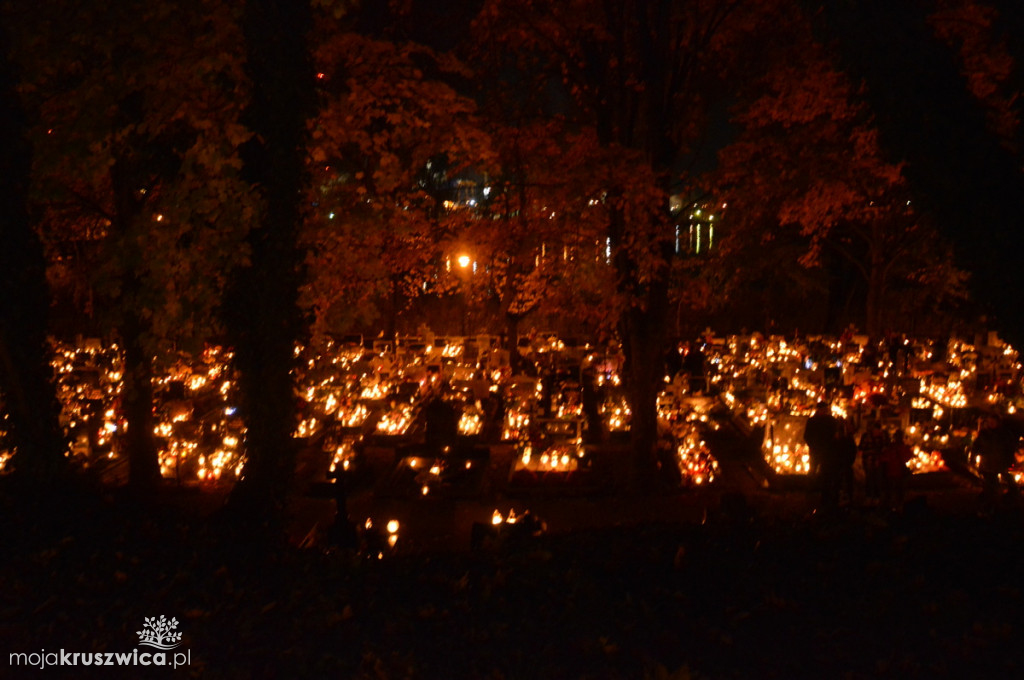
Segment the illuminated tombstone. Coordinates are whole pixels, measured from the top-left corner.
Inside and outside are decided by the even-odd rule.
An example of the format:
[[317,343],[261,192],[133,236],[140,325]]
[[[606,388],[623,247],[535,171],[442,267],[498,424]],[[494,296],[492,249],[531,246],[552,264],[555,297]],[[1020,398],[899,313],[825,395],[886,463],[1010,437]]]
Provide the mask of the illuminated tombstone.
[[[599,411],[605,425],[609,432],[624,432],[628,431],[630,427],[632,414],[629,406],[625,399],[622,395],[609,396],[600,406]],[[662,402],[659,396],[659,407]]]
[[801,415],[778,415],[768,421],[762,445],[762,452],[767,462],[777,474],[808,474],[810,470],[810,461],[808,448],[802,439],[808,417]]
[[369,412],[367,405],[351,400],[340,403],[335,414],[337,423],[342,427],[349,428],[357,428],[362,426],[368,418]]
[[700,434],[698,427],[695,422],[688,422],[679,427],[675,440],[676,450],[676,463],[679,470],[681,483],[685,486],[700,486],[714,481],[719,469],[718,463]]
[[412,422],[414,414],[412,405],[407,403],[400,403],[395,405],[392,409],[384,413],[376,426],[376,430],[379,434],[395,436],[398,435],[404,435]]
[[344,440],[335,444],[329,452],[331,455],[331,461],[329,467],[329,473],[336,473],[339,468],[343,471],[347,472],[352,468],[356,461],[357,453],[352,441]]
[[461,413],[458,425],[459,434],[466,436],[472,436],[479,435],[482,429],[483,423],[483,413],[481,407],[474,405],[468,405]]
[[557,483],[575,480],[576,474],[589,472],[590,460],[582,441],[581,422],[552,419],[543,421],[544,435],[537,441],[522,440],[510,473],[510,479],[514,482],[532,483],[548,481]]

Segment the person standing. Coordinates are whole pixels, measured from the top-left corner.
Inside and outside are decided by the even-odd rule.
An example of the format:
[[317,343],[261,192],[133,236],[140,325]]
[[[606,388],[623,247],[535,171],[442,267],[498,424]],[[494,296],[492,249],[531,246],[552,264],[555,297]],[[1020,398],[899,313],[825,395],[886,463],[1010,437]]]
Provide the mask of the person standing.
[[348,484],[347,473],[341,466],[328,472],[326,477],[332,481],[331,489],[336,509],[334,522],[329,531],[328,540],[330,545],[339,547],[344,550],[356,551],[359,546],[358,532],[348,513]]
[[1016,493],[1016,486],[1009,470],[1013,462],[1016,446],[1016,442],[1009,428],[1005,426],[996,414],[989,414],[983,421],[972,446],[978,470],[982,477],[982,510],[990,512],[996,509],[1002,492],[1002,484],[1005,482],[1011,492]]
[[808,419],[804,433],[804,440],[808,447],[810,464],[809,473],[817,489],[821,492],[823,506],[830,506],[832,498],[831,489],[837,489],[838,464],[836,449],[839,430],[838,421],[831,413],[828,403],[822,401],[817,404],[814,414]]
[[883,483],[884,479],[883,454],[890,442],[887,434],[883,428],[880,419],[872,419],[861,437],[858,447],[861,455],[862,466],[864,471],[864,496],[866,504],[876,505],[881,502]]
[[442,390],[433,395],[424,408],[425,426],[425,445],[428,455],[436,457],[442,457],[452,452],[455,446],[458,434],[459,413],[450,399],[446,399]]
[[837,469],[834,482],[836,488],[834,492],[837,503],[845,499],[845,504],[852,505],[854,501],[854,466],[858,452],[857,443],[854,436],[856,428],[851,419],[839,420],[839,431],[836,444],[836,465]]
[[902,430],[897,430],[893,437],[893,441],[883,450],[883,464],[885,472],[885,484],[883,490],[883,505],[892,510],[902,510],[905,497],[906,482],[911,473],[906,464],[913,458],[913,449],[904,441],[904,434]]
[[688,379],[688,385],[690,394],[697,395],[702,394],[707,390],[706,359],[699,341],[690,344],[683,360],[682,369],[687,375]]

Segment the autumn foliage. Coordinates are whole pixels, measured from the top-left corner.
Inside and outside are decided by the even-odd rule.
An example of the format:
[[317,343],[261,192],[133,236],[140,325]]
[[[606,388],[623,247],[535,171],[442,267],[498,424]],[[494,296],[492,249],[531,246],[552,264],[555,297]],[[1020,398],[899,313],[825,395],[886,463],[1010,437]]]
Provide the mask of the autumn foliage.
[[[291,397],[287,354],[296,340],[349,330],[398,332],[457,318],[515,338],[522,326],[560,322],[563,332],[620,339],[626,358],[638,479],[650,472],[656,430],[655,401],[669,338],[748,297],[764,320],[828,306],[827,313],[805,315],[822,331],[853,322],[875,335],[907,319],[907,306],[922,316],[948,312],[963,300],[966,277],[938,230],[937,201],[919,200],[921,168],[888,137],[874,69],[858,69],[830,16],[846,16],[843,2],[816,7],[788,0],[604,1],[494,0],[465,5],[433,34],[414,23],[427,6],[420,3],[278,2],[255,0],[239,6],[214,0],[92,9],[54,0],[35,6],[8,7],[4,17],[24,29],[11,44],[33,143],[31,203],[37,233],[45,246],[61,331],[117,336],[128,351],[131,415],[148,431],[152,361],[227,334],[250,371],[251,410],[261,408],[254,390],[268,380],[280,405]],[[955,66],[966,95],[983,113],[985,132],[1012,158],[1019,135],[1013,55],[994,7],[980,0],[936,0],[915,8],[930,48]],[[717,219],[712,252],[695,252],[679,245],[700,206],[713,206]],[[267,450],[285,447],[291,409],[286,407]],[[138,467],[146,467],[150,445],[140,433]],[[855,300],[837,313],[833,299]]]

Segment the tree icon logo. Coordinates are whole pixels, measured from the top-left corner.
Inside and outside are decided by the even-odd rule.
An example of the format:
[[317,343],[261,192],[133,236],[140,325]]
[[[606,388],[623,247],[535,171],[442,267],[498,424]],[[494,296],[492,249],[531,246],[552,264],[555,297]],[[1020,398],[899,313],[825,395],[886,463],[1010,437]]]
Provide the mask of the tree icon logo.
[[143,630],[136,632],[139,636],[139,644],[148,646],[163,650],[175,649],[181,642],[182,633],[173,631],[179,625],[175,617],[168,620],[162,615],[158,617],[145,617]]

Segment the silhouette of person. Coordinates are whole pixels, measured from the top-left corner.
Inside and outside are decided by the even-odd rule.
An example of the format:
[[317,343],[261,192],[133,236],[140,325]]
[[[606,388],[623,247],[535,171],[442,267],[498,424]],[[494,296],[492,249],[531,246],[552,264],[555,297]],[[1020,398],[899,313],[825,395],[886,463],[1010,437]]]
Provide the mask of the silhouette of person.
[[1016,495],[1017,491],[1016,485],[1009,471],[1014,459],[1016,443],[1010,429],[994,414],[989,414],[984,420],[972,446],[972,452],[977,460],[977,466],[982,478],[982,510],[993,511],[1001,498],[1003,483],[1007,485],[1010,492]]
[[836,473],[834,481],[835,487],[834,495],[837,503],[845,497],[846,502],[852,504],[854,497],[854,478],[853,467],[855,463],[858,451],[854,435],[854,424],[848,420],[839,422],[839,432],[836,443]]
[[883,464],[885,472],[885,484],[883,490],[883,506],[893,510],[901,510],[905,499],[906,482],[911,473],[906,464],[913,458],[913,449],[904,441],[904,434],[902,430],[896,430],[891,443],[883,451]]
[[695,342],[690,345],[683,361],[683,369],[688,377],[689,387],[689,391],[694,394],[703,392],[707,388],[706,377],[706,358],[700,344]]
[[867,428],[861,438],[858,446],[861,456],[862,465],[864,472],[864,495],[866,503],[875,504],[881,502],[882,490],[884,481],[883,454],[890,442],[887,434],[883,428],[880,419],[872,419],[868,424]]
[[424,409],[425,423],[425,443],[429,455],[438,456],[451,452],[455,445],[458,432],[459,415],[454,405],[438,394],[433,396]]
[[838,434],[838,422],[832,415],[828,404],[823,401],[817,404],[814,414],[808,419],[804,433],[804,441],[808,446],[810,461],[810,475],[819,481],[822,474],[822,467],[830,459],[834,459],[835,444]]
[[329,531],[329,543],[347,550],[357,550],[359,546],[358,532],[354,524],[349,517],[347,509],[348,495],[348,489],[347,474],[343,468],[339,467],[337,469],[328,473],[328,478],[332,480],[332,493],[336,508],[334,523]]

